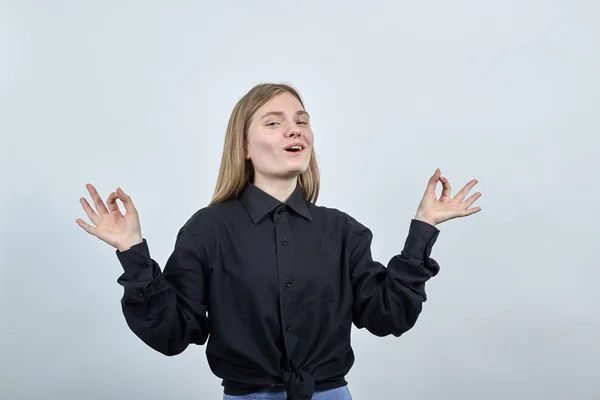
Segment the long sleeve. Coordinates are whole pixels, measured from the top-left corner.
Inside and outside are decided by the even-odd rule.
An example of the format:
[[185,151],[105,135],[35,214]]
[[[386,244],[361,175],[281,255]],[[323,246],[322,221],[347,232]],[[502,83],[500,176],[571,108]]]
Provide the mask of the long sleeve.
[[432,225],[412,219],[403,251],[391,258],[386,268],[380,263],[372,259],[371,250],[372,232],[353,219],[349,248],[350,252],[349,261],[354,298],[353,311],[353,321],[358,328],[366,328],[372,333],[378,336],[394,335],[399,336],[413,327],[422,309],[422,304],[426,301],[425,282],[439,272],[439,264],[429,256],[440,231]]
[[148,245],[145,239],[124,252],[115,251],[124,271],[117,281],[125,288],[121,302],[123,313],[129,327],[141,340],[157,351],[167,355],[175,355],[184,351],[190,343],[204,344],[212,328],[207,315],[208,306],[209,280],[208,264],[206,254],[201,243],[188,226],[184,225],[178,233],[174,249],[167,261],[163,273],[157,263],[150,256]]

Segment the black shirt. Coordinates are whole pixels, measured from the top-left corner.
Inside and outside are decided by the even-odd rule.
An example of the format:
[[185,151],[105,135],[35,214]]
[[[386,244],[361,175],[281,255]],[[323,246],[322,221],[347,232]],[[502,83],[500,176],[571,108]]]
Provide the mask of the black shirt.
[[351,327],[365,328],[377,336],[399,336],[414,325],[426,299],[425,282],[439,271],[439,264],[429,256],[440,231],[435,226],[413,219],[402,252],[391,258],[387,267],[372,259],[370,248],[372,237],[371,231],[349,215],[336,209],[319,206],[304,200],[299,185],[284,204],[249,182],[237,198],[199,209],[179,230],[174,248],[162,271],[150,256],[146,239],[123,252],[115,251],[124,271],[118,281],[124,288],[122,307],[127,323],[131,330],[150,347],[166,355],[178,355],[191,343],[201,345],[207,342],[206,353],[209,365],[214,374],[223,380],[224,393],[232,395],[248,394],[269,385],[283,385],[290,399],[310,399],[314,391],[331,389],[347,384],[345,378],[355,360],[350,341]]

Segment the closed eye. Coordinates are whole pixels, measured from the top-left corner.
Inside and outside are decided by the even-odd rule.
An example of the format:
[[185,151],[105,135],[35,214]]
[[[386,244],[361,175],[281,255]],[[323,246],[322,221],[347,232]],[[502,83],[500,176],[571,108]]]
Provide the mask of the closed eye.
[[[278,122],[270,122],[265,125],[267,126],[275,126],[273,125],[278,124]],[[308,124],[308,122],[302,121],[298,121],[297,124],[309,125]]]

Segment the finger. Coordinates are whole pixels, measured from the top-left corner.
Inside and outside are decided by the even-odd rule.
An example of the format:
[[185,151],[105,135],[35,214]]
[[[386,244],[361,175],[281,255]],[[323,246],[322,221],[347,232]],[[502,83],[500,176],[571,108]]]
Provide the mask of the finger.
[[441,197],[446,197],[450,198],[451,190],[451,186],[448,180],[444,177],[441,177],[439,178],[442,183],[442,192]]
[[88,233],[95,236],[95,230],[96,228],[88,224],[82,220],[80,219],[76,219],[76,223],[81,227]]
[[471,206],[482,194],[479,192],[477,192],[469,197],[468,199],[464,201],[464,205],[465,204],[467,208]]
[[466,196],[469,191],[478,183],[478,179],[474,179],[469,182],[458,192],[454,198],[456,200],[462,202],[463,200]]
[[86,213],[88,217],[92,222],[92,223],[97,224],[97,223],[101,217],[93,210],[85,198],[80,198],[80,202]]
[[441,172],[439,168],[437,168],[435,172],[430,178],[425,192],[427,193],[431,193],[435,194],[435,191]]
[[122,217],[122,214],[117,203],[117,194],[114,192],[112,192],[107,199],[106,203],[111,214],[115,214]]
[[480,207],[476,207],[474,208],[468,209],[463,212],[463,216],[468,216],[476,213],[482,210],[481,209]]
[[123,202],[125,209],[127,213],[132,212],[130,213],[135,213],[136,211],[130,196],[124,193],[122,189],[119,187],[116,192],[116,194],[121,201]]
[[108,214],[108,211],[102,200],[93,185],[89,184],[86,185],[90,194],[98,212],[101,216],[104,214]]

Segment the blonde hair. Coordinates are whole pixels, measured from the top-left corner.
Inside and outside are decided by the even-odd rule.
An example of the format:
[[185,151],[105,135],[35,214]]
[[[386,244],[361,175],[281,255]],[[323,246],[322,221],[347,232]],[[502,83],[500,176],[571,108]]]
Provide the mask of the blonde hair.
[[[296,97],[304,109],[304,103],[298,91],[289,84],[262,83],[255,86],[237,102],[231,114],[227,128],[219,172],[211,204],[219,203],[237,197],[243,188],[253,177],[254,171],[251,161],[245,159],[245,151],[248,127],[253,116],[257,110],[278,94],[287,92]],[[320,179],[318,166],[313,146],[308,168],[299,177],[299,184],[302,190],[304,199],[315,204],[319,193]]]

